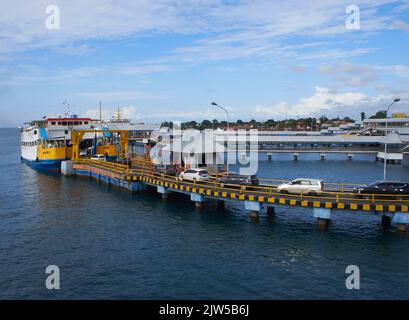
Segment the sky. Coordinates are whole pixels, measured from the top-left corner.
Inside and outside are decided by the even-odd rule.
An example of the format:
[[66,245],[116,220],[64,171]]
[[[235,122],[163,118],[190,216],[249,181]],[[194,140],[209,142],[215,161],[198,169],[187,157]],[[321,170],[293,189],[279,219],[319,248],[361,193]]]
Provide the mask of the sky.
[[104,119],[110,119],[119,106],[123,116],[136,122],[157,123],[164,121],[181,121],[211,119],[226,120],[226,115],[210,103],[214,101],[228,110],[232,120],[258,120],[294,118],[312,116],[345,117],[359,119],[361,111],[369,115],[386,108],[396,96],[402,101],[392,106],[391,112],[409,112],[409,1],[369,0],[356,1],[330,0],[289,1],[263,0],[122,0],[66,0],[0,0],[0,127],[15,127],[33,119],[64,114],[68,102],[70,112],[82,116],[98,117],[98,105],[101,100]]

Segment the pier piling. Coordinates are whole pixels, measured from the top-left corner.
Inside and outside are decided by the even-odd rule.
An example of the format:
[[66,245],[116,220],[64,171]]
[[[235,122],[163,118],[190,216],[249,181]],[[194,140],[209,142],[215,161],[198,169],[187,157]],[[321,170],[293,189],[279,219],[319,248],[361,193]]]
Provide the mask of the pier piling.
[[273,216],[275,213],[275,207],[271,206],[267,206],[267,215],[269,216]]
[[201,211],[203,209],[204,197],[203,195],[195,193],[191,193],[190,195],[191,197],[191,201],[195,202],[195,207],[197,211]]
[[169,192],[166,187],[161,186],[157,186],[157,192],[161,194],[162,201],[166,201],[168,200],[168,196]]
[[251,220],[255,222],[257,222],[259,219],[259,212],[257,211],[251,211],[250,216]]
[[396,232],[401,233],[406,233],[407,229],[407,224],[397,223],[395,229],[396,227]]
[[260,202],[256,201],[245,201],[245,209],[249,211],[250,211],[250,217],[252,221],[258,221],[259,217],[259,212],[260,212],[262,208],[262,204]]
[[[334,203],[324,200],[309,201],[302,198],[298,201],[291,196],[264,189],[251,194],[240,192],[236,190],[229,190],[222,187],[218,190],[214,190],[214,186],[203,183],[199,188],[179,182],[175,184],[173,179],[169,180],[149,174],[145,172],[139,173],[134,168],[130,175],[125,165],[107,162],[95,162],[83,159],[73,162],[72,168],[75,175],[82,176],[92,179],[133,192],[146,190],[148,186],[155,187],[165,202],[171,192],[178,192],[189,195],[198,211],[203,209],[206,199],[215,199],[218,208],[223,208],[226,200],[244,203],[245,210],[249,212],[251,220],[255,221],[259,220],[260,212],[266,208],[266,216],[274,215],[275,211],[274,203],[282,205],[299,205],[303,207],[312,207],[314,216],[318,228],[325,228],[329,225],[331,217],[331,208],[335,208]],[[406,233],[409,222],[408,203],[397,200],[393,205],[383,202],[381,198],[374,209],[382,214],[382,227],[387,228],[392,227],[398,232]],[[380,199],[375,197],[371,199],[344,199],[338,203],[338,195],[344,191],[338,191],[336,209],[344,209],[369,211],[373,205],[369,203]],[[118,171],[123,170],[123,175]],[[293,155],[298,156],[298,152]]]
[[317,228],[319,229],[323,229],[327,228],[330,222],[330,220],[328,219],[317,218],[316,223]]
[[318,219],[316,221],[316,226],[319,228],[326,228],[329,224],[330,223],[331,211],[330,209],[322,208],[313,208],[313,216]]
[[402,233],[406,233],[407,229],[407,225],[409,224],[409,213],[396,212],[393,216],[392,221],[392,225],[396,227],[395,228],[396,232]]
[[197,211],[202,211],[203,207],[203,202],[195,202],[195,207]]
[[70,176],[75,174],[75,170],[73,168],[73,161],[69,160],[66,160],[61,162],[61,173],[66,176]]
[[389,216],[384,214],[383,216],[382,214],[382,218],[381,223],[383,229],[389,229],[391,225],[392,218]]

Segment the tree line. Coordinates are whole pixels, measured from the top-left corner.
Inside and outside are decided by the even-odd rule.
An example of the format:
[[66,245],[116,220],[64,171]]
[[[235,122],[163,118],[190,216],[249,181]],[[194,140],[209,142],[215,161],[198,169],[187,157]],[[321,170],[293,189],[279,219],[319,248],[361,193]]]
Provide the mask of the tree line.
[[[286,129],[297,130],[319,130],[324,124],[331,125],[338,125],[344,123],[355,123],[355,120],[349,117],[339,118],[341,117],[331,118],[323,115],[318,118],[314,117],[280,120],[269,119],[265,121],[258,121],[254,119],[247,121],[240,120],[229,122],[229,126],[236,129],[239,128],[248,129],[271,130],[282,130]],[[181,123],[181,130],[190,129],[196,129],[200,130],[209,129],[227,129],[227,121],[220,121],[216,119],[210,120],[206,119],[200,122],[194,121],[189,121]],[[383,118],[387,115],[385,110],[381,110],[369,117],[370,119],[375,118]],[[173,122],[165,121],[160,125],[163,127],[173,128]],[[361,121],[367,118],[365,112],[360,112]]]

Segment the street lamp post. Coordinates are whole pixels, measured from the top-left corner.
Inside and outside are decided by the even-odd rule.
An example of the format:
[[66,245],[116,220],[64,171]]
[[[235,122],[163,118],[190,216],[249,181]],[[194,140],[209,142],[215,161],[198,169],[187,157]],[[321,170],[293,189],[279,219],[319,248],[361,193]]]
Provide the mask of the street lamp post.
[[386,110],[385,115],[385,138],[384,161],[384,171],[383,180],[386,181],[386,177],[387,161],[387,156],[388,130],[388,114],[389,110],[393,104],[400,101],[400,98],[395,98],[393,102],[390,104]]
[[229,124],[230,120],[229,113],[225,108],[219,105],[216,102],[212,102],[211,105],[217,107],[225,112],[227,116],[227,175],[229,175]]

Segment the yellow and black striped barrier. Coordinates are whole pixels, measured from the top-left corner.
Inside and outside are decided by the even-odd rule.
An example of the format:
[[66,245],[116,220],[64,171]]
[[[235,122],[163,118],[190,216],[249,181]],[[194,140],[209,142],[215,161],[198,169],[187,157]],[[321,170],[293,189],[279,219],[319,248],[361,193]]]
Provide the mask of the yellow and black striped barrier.
[[262,203],[268,205],[278,205],[333,209],[357,211],[364,211],[387,212],[391,213],[398,212],[406,213],[409,212],[409,196],[393,195],[379,195],[377,194],[365,195],[365,198],[360,198],[346,188],[347,184],[341,186],[334,184],[330,190],[324,191],[322,195],[294,194],[283,194],[278,192],[272,181],[278,181],[282,182],[282,180],[274,180],[260,179],[260,181],[268,181],[272,184],[247,187],[248,188],[225,184],[222,188],[218,182],[218,177],[216,176],[210,181],[200,183],[184,181],[179,181],[177,177],[155,172],[152,167],[149,161],[144,158],[139,158],[132,163],[133,167],[127,165],[112,162],[83,159],[78,160],[77,163],[94,167],[101,168],[121,174],[124,180],[128,182],[141,182],[147,185],[164,187],[172,191],[186,193],[194,193],[213,198],[224,200],[249,201]]

